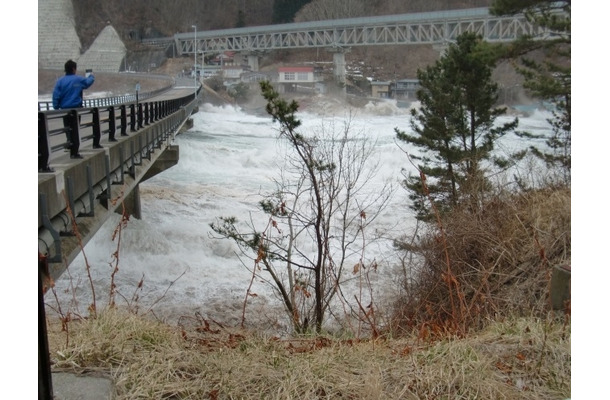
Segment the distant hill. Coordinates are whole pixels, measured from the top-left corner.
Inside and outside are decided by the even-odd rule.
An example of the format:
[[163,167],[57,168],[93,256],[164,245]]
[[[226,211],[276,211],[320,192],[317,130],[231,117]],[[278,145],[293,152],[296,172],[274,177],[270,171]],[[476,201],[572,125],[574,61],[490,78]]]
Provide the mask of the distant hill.
[[[193,24],[200,30],[222,29],[234,27],[239,24],[246,26],[267,25],[272,23],[275,2],[288,0],[226,0],[222,1],[176,0],[169,2],[165,0],[77,0],[60,0],[66,3],[66,11],[72,3],[77,38],[73,38],[75,43],[80,42],[80,50],[84,53],[92,48],[95,41],[110,26],[125,46],[127,54],[121,63],[131,70],[174,75],[183,70],[189,70],[193,60],[188,58],[171,58],[172,55],[159,50],[153,51],[142,46],[142,39],[173,36],[176,32],[193,32]],[[348,69],[356,70],[364,76],[380,80],[392,80],[408,78],[416,78],[417,70],[435,62],[440,55],[438,50],[429,45],[353,47],[346,59]],[[314,19],[316,15],[329,15],[339,18],[366,15],[383,15],[480,7],[488,7],[493,0],[348,0],[313,0],[296,13],[295,20],[302,21]],[[332,54],[315,49],[272,51],[261,59],[259,64],[262,70],[275,68],[280,65],[308,62],[332,62]],[[520,86],[522,79],[507,62],[496,69],[496,76],[501,88],[513,88],[509,93],[500,95],[508,101],[521,101],[515,97],[514,88]],[[321,4],[335,6],[348,3],[363,6],[346,9],[321,9]],[[64,60],[62,56],[55,69],[62,69]],[[42,40],[39,45],[50,47]]]
[[[176,33],[193,31],[192,25],[196,25],[198,30],[210,30],[230,28],[237,26],[252,26],[273,24],[274,7],[285,0],[232,0],[216,1],[176,0],[169,2],[165,0],[103,0],[73,0],[76,30],[84,51],[88,49],[102,30],[111,24],[127,48],[127,59],[139,65],[161,65],[163,61],[149,53],[143,53],[141,39],[172,36]],[[298,21],[320,19],[319,15],[330,15],[336,18],[344,18],[365,15],[382,15],[490,6],[491,0],[335,0],[331,3],[326,0],[312,0],[295,15]],[[376,46],[365,48],[353,48],[347,63],[357,61],[376,68],[375,75],[378,79],[415,78],[417,69],[436,61],[439,52],[430,46],[409,46],[407,51],[405,46]],[[261,60],[261,66],[310,61],[332,61],[331,55],[315,50],[274,51],[265,60]],[[330,3],[335,9],[327,10]],[[338,8],[342,4],[350,7]],[[322,5],[327,8],[321,11]]]
[[[273,23],[274,3],[283,0],[225,0],[221,1],[179,0],[168,1],[164,0],[84,0],[72,1],[77,32],[84,49],[88,48],[106,25],[111,24],[129,49],[135,49],[140,39],[171,36],[179,32],[189,32],[193,30],[192,25],[196,25],[199,30],[212,30],[230,28],[240,25],[245,26],[267,25]],[[333,4],[366,4],[366,7],[358,8],[351,6],[334,12],[338,19],[361,15],[349,15],[351,9],[353,13],[361,10],[369,15],[382,15],[479,7],[489,6],[491,0],[334,0]],[[327,5],[328,0],[313,0],[306,7],[315,8],[317,1]]]

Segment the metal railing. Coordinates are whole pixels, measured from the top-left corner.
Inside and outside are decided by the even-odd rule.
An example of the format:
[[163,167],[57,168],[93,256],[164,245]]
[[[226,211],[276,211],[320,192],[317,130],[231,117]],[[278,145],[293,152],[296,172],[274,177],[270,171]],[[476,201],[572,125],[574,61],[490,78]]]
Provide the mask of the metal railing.
[[[81,143],[92,140],[94,147],[100,146],[100,140],[106,135],[109,142],[117,142],[116,135],[128,136],[128,132],[134,132],[167,116],[177,111],[195,99],[195,93],[176,99],[113,105],[107,105],[85,108],[45,111],[38,111],[38,166],[39,172],[49,172],[49,161],[51,154],[66,150],[66,143],[71,143],[70,154],[77,154]],[[109,104],[113,101],[108,99],[96,99],[95,104]]]

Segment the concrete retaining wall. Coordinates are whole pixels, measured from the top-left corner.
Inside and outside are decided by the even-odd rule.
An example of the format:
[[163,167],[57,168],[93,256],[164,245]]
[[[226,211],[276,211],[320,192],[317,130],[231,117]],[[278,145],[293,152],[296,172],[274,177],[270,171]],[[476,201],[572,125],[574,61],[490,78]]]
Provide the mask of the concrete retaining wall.
[[126,55],[126,48],[116,31],[111,25],[106,26],[99,34],[89,49],[82,53],[81,43],[76,32],[72,0],[38,0],[38,69],[54,69],[63,70],[65,62],[69,59],[76,61],[81,72],[88,68],[101,72],[118,73]]

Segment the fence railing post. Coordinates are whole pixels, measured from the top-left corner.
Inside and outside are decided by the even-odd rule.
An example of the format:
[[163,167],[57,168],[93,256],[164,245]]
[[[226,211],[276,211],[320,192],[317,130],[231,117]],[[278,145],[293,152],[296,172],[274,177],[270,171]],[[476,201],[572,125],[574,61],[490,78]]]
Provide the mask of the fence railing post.
[[93,148],[100,148],[102,147],[100,143],[101,135],[101,129],[100,122],[99,109],[97,108],[93,108],[92,110],[92,114],[93,122],[92,120],[93,138]]
[[64,125],[68,131],[67,134],[69,140],[70,146],[70,155],[73,156],[78,155],[80,145],[79,122],[79,118],[77,110],[71,110],[64,118]]
[[143,128],[143,108],[141,103],[138,104],[137,117],[137,121],[138,129],[139,129]]
[[150,110],[149,112],[150,106],[150,102],[149,104],[148,102],[144,104],[144,108],[143,112],[144,116],[144,125],[149,125],[150,121]]
[[136,130],[136,115],[135,106],[134,104],[130,104],[130,130],[131,132],[135,132]]
[[109,142],[113,142],[118,141],[115,139],[116,125],[115,107],[113,106],[112,106],[108,108],[109,117],[108,115],[108,128]]
[[48,126],[46,116],[43,112],[39,112],[38,115],[38,172],[51,172],[49,165],[49,160],[50,152],[48,132]]
[[121,117],[120,115],[121,124],[120,122],[121,130],[121,136],[128,136],[126,132],[127,130],[127,115],[126,106],[121,104],[120,109]]

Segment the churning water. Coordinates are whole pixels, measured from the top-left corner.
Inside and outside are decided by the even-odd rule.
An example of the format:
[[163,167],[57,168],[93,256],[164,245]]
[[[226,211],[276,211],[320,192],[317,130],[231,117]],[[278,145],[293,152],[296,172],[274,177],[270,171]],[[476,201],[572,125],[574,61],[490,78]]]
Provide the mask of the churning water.
[[[243,304],[251,273],[236,255],[237,249],[232,241],[214,238],[209,224],[224,215],[263,224],[267,221],[257,206],[262,194],[274,189],[272,179],[277,178],[284,159],[285,144],[278,140],[277,123],[273,123],[270,116],[249,114],[235,107],[217,107],[205,103],[193,117],[194,128],[176,137],[180,150],[180,159],[177,165],[141,184],[142,220],[130,219],[121,234],[118,267],[114,280],[117,286],[117,304],[130,304],[142,313],[152,309],[155,315],[170,322],[181,316],[198,312],[205,317],[231,325],[239,324]],[[389,299],[398,288],[397,270],[398,258],[391,246],[391,239],[410,232],[416,224],[407,204],[407,193],[397,185],[402,178],[401,169],[412,169],[403,151],[405,144],[396,144],[394,128],[409,131],[409,115],[407,110],[397,108],[390,102],[351,111],[353,130],[364,133],[376,141],[376,157],[380,162],[375,184],[391,181],[397,186],[390,205],[380,216],[377,223],[386,230],[384,240],[377,242],[367,250],[369,259],[375,259],[379,267],[373,279],[379,303]],[[110,240],[121,218],[117,215],[109,219],[85,248],[84,254],[90,267],[98,309],[108,303],[111,277],[115,264],[112,254],[117,250],[118,240]],[[84,259],[81,254],[56,283],[55,289],[64,313],[70,310],[85,314],[92,297]],[[250,298],[245,317],[250,325],[281,327],[281,302],[263,282],[255,281],[253,290],[259,296]],[[323,124],[342,124],[349,114],[347,109],[327,109],[325,116],[304,112],[299,114],[304,132],[315,130]],[[537,112],[527,117],[520,117],[520,129],[536,133],[549,130],[548,112]],[[511,151],[528,146],[513,135],[504,139],[498,151]],[[46,303],[57,308],[53,296],[47,293]]]

